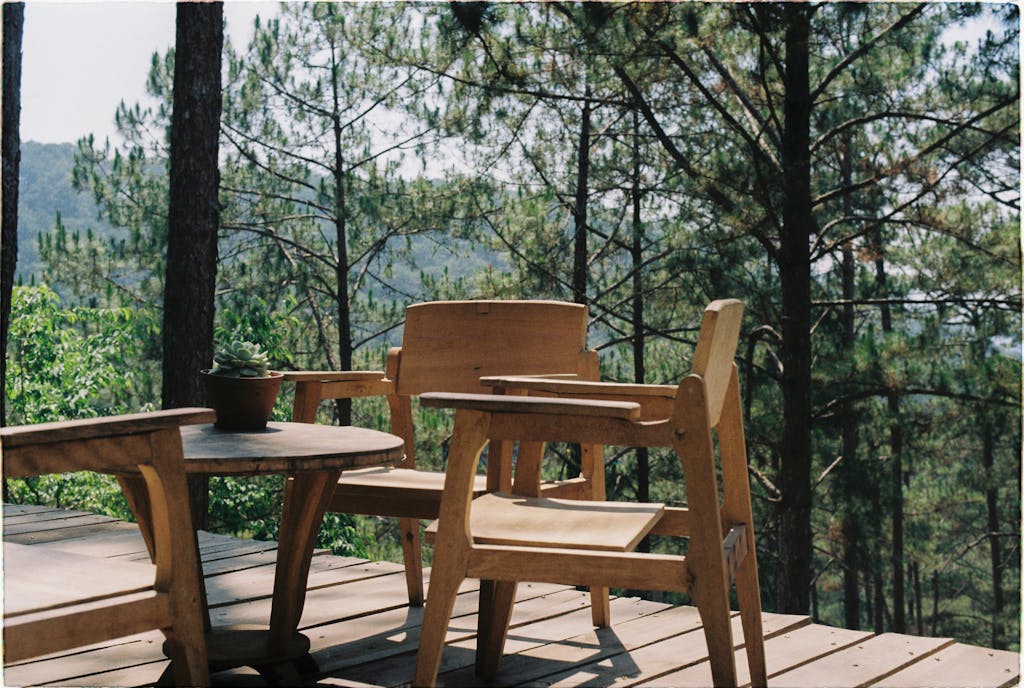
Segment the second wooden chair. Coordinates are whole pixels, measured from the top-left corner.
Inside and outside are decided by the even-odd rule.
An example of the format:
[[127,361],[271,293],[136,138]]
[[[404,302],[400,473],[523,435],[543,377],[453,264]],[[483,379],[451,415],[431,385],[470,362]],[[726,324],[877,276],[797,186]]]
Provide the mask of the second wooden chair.
[[[424,599],[419,521],[438,517],[445,474],[417,469],[411,398],[426,392],[482,392],[480,377],[505,375],[556,376],[564,379],[592,381],[599,379],[597,352],[586,349],[588,314],[587,306],[555,301],[480,301],[425,302],[407,307],[402,346],[389,350],[385,371],[291,372],[284,377],[296,383],[292,421],[313,423],[322,400],[377,396],[386,397],[391,412],[391,431],[405,440],[406,459],[399,467],[348,471],[341,477],[329,510],[337,512],[400,518],[409,601],[420,606]],[[586,499],[605,498],[603,456],[599,447],[583,446],[581,453],[582,474],[567,481],[544,483],[545,494]],[[512,444],[494,441],[488,450],[486,476],[473,477],[474,495],[511,487]],[[594,590],[594,624],[607,625],[607,591]]]
[[[737,685],[728,588],[735,582],[752,685],[765,685],[766,675],[753,527],[737,369],[734,360],[743,308],[737,300],[714,301],[705,311],[691,372],[677,387],[527,379],[492,380],[493,384],[557,398],[514,397],[476,394],[425,394],[420,399],[425,406],[456,409],[446,484],[439,518],[427,532],[436,529],[436,545],[429,598],[423,624],[414,685],[429,686],[436,680],[448,625],[460,585],[466,577],[481,579],[477,647],[477,674],[493,679],[503,649],[518,581],[688,592],[702,617],[714,686]],[[589,442],[625,446],[670,447],[682,461],[687,509],[655,504],[572,501],[546,498],[540,492],[536,463],[544,441]],[[487,440],[520,441],[515,481],[510,491],[474,497],[470,481]],[[633,551],[647,533],[688,537],[687,555],[645,554]],[[719,492],[713,431],[717,432],[721,469],[722,501]]]

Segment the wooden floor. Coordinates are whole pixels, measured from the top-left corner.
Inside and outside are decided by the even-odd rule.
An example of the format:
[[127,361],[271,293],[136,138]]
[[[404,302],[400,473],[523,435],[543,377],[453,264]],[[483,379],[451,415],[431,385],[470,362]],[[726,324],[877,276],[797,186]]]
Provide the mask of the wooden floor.
[[[613,629],[596,630],[590,625],[587,595],[568,587],[543,584],[521,585],[497,685],[566,686],[707,686],[711,680],[697,611],[633,598],[612,600]],[[1018,654],[968,646],[943,639],[852,631],[813,624],[807,617],[765,614],[766,650],[771,686],[1017,686],[1020,674]],[[422,610],[407,607],[401,565],[339,557],[320,551],[313,559],[302,629],[311,639],[311,653],[322,673],[317,686],[396,686],[409,683],[413,674]],[[136,686],[154,683],[165,667],[159,633],[150,633],[6,667],[2,685]],[[201,546],[213,624],[265,623],[269,616],[276,544],[202,533]],[[64,549],[97,556],[146,560],[145,548],[135,526],[102,516],[43,508],[5,505],[3,531],[6,541]],[[455,609],[438,683],[448,686],[480,685],[473,673],[476,619],[476,581],[468,581]],[[259,677],[247,669],[214,675],[218,685],[260,685]],[[741,676],[745,677],[745,657],[739,652]],[[743,635],[735,623],[737,643]]]

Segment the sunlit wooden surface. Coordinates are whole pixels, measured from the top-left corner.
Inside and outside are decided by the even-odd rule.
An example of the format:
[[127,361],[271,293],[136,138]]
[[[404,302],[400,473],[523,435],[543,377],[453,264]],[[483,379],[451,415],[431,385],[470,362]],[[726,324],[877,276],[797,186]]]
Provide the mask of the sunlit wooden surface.
[[[706,686],[711,680],[697,610],[630,598],[612,599],[613,628],[596,631],[590,624],[589,595],[563,586],[524,583],[520,588],[506,651],[495,685]],[[962,645],[951,640],[853,631],[813,624],[805,617],[765,613],[766,651],[770,686],[1012,686],[1019,682],[1019,654]],[[422,609],[408,606],[402,565],[339,557],[321,551],[313,558],[306,604],[299,630],[309,635],[321,675],[317,686],[400,686],[412,680]],[[152,632],[56,656],[5,667],[3,685],[143,686],[155,682],[167,664],[160,651],[162,635]],[[263,623],[269,613],[277,544],[201,533],[201,547],[214,624]],[[136,527],[104,516],[38,507],[4,506],[4,539],[9,541],[97,556],[146,561],[145,547]],[[466,582],[456,604],[438,684],[458,687],[479,685],[473,674],[477,606],[475,581]],[[218,685],[261,685],[259,677],[243,670],[213,676]],[[743,642],[738,619],[734,619],[735,640]],[[737,662],[743,680],[745,662]]]

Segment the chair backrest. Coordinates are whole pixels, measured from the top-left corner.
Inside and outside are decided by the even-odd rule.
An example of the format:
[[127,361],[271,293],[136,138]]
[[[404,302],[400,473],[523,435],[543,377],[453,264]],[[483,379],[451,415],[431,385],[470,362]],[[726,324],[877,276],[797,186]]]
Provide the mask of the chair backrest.
[[716,426],[720,418],[733,368],[733,362],[738,343],[744,307],[741,301],[733,299],[724,299],[712,302],[705,309],[691,368],[691,372],[701,376],[704,380],[706,397],[710,423],[712,427]]
[[542,375],[575,373],[588,380],[596,373],[596,352],[585,350],[589,310],[583,305],[553,301],[480,301],[429,302],[408,306],[396,382],[398,394],[411,396],[427,392],[481,392],[479,377],[498,375]]

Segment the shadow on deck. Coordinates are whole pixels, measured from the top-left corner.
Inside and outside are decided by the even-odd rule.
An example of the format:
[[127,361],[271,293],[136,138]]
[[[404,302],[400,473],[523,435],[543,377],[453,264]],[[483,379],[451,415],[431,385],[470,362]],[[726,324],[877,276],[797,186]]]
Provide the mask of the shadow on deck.
[[[708,686],[711,679],[697,610],[632,598],[612,600],[613,628],[599,630],[590,626],[589,596],[570,587],[522,583],[496,685],[582,686]],[[963,645],[948,639],[853,631],[814,624],[802,616],[764,614],[769,683],[773,686],[974,686],[992,688],[1019,684],[1019,654]],[[412,680],[422,609],[408,607],[401,565],[341,557],[319,551],[313,559],[301,629],[310,639],[312,655],[320,670],[319,686],[400,686]],[[167,664],[161,653],[162,635],[153,632],[5,667],[3,685],[141,686],[155,682]],[[213,624],[263,624],[269,617],[276,544],[201,533],[200,543]],[[136,526],[107,517],[56,509],[4,505],[4,540],[93,555],[149,561]],[[438,684],[455,687],[480,685],[473,672],[476,625],[477,581],[467,581],[455,607]],[[254,671],[240,670],[213,675],[217,685],[262,685]],[[746,678],[745,656],[741,652],[737,662],[742,681]],[[736,640],[743,643],[738,617],[733,628]]]

